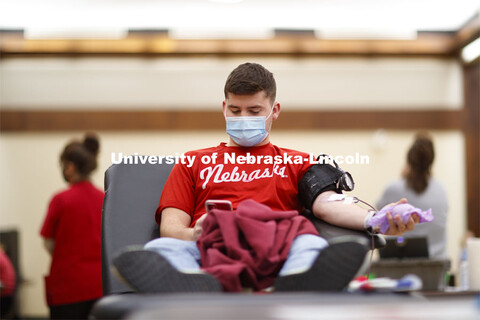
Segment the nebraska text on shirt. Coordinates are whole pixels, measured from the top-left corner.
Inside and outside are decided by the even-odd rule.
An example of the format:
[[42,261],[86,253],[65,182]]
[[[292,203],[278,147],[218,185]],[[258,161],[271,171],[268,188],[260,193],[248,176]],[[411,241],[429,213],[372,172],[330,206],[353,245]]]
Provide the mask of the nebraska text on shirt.
[[234,153],[224,153],[224,164],[277,164],[275,165],[284,164],[302,164],[306,162],[309,162],[313,164],[318,163],[316,160],[314,155],[310,153],[308,158],[301,155],[292,155],[287,153],[283,153],[283,155],[257,155],[255,156],[248,153],[245,155],[237,155]]
[[285,173],[285,166],[280,168],[278,164],[274,164],[272,168],[257,169],[252,171],[248,173],[243,169],[240,173],[237,165],[230,171],[223,171],[225,165],[219,164],[213,167],[207,167],[200,172],[200,179],[205,181],[202,186],[204,190],[209,181],[213,178],[213,183],[232,182],[250,182],[254,180],[265,178],[270,178],[276,175],[286,178],[289,177]]

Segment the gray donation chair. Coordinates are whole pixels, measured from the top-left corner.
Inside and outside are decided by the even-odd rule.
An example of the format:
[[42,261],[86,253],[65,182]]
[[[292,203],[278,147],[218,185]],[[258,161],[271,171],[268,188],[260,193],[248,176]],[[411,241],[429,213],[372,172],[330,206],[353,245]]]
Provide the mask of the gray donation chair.
[[154,213],[158,205],[163,187],[174,165],[143,164],[139,165],[117,164],[110,167],[105,174],[105,198],[103,206],[101,239],[102,243],[102,278],[104,295],[119,293],[131,292],[131,289],[118,280],[111,270],[113,257],[126,247],[134,245],[143,245],[149,241],[159,237],[159,227],[154,220]]
[[[134,245],[141,246],[153,239],[159,237],[159,228],[155,221],[154,216],[164,185],[173,166],[166,164],[143,164],[139,165],[117,164],[112,166],[105,172],[105,197],[102,216],[102,269],[103,291],[104,296],[113,295],[116,296],[101,299],[93,309],[92,314],[95,319],[118,319],[124,317],[128,312],[141,307],[142,298],[136,294],[120,295],[118,294],[132,293],[132,289],[119,281],[112,271],[112,259],[126,247]],[[366,232],[341,228],[326,223],[317,219],[310,213],[304,214],[314,223],[321,236],[327,239],[349,234],[365,236],[371,238]],[[385,245],[385,241],[383,237],[377,235],[373,237],[375,247],[381,247]],[[151,298],[144,301],[151,301]]]

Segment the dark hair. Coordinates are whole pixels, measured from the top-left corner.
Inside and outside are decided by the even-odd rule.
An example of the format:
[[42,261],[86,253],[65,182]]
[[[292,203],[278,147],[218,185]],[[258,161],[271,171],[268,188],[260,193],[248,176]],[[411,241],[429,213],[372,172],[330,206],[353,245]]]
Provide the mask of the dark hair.
[[412,188],[416,193],[422,193],[428,187],[428,180],[431,174],[430,170],[434,160],[434,148],[433,143],[429,135],[425,133],[421,133],[416,135],[415,141],[407,153],[407,162],[410,169],[407,174],[406,177],[408,187]]
[[226,81],[224,90],[225,98],[228,98],[228,92],[237,95],[252,95],[262,91],[264,91],[266,95],[271,101],[273,103],[276,97],[276,83],[273,74],[261,65],[256,63],[245,63],[240,65],[231,72]]
[[97,166],[97,156],[99,152],[99,141],[96,135],[92,133],[87,133],[82,143],[76,140],[69,143],[64,149],[60,156],[60,160],[63,162],[72,162],[74,165],[78,173],[83,176],[88,176],[91,172],[95,170]]

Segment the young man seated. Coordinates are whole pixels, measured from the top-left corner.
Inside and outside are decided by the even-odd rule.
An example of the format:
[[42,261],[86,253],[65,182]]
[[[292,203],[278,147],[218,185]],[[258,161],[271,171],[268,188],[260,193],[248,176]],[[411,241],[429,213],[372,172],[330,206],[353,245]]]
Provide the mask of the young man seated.
[[[276,84],[272,73],[259,64],[245,63],[233,70],[227,79],[224,90],[223,110],[229,141],[214,147],[192,151],[185,154],[195,159],[193,165],[179,163],[175,165],[165,185],[155,217],[160,226],[161,238],[155,239],[146,244],[143,250],[126,251],[114,259],[114,265],[123,280],[139,292],[189,292],[231,290],[229,283],[222,275],[230,268],[218,267],[210,261],[219,261],[205,255],[217,246],[204,247],[209,238],[201,232],[208,227],[209,232],[226,224],[224,212],[206,213],[205,202],[212,199],[229,200],[233,205],[235,219],[254,218],[258,209],[262,226],[259,232],[234,230],[223,239],[223,245],[233,239],[236,244],[243,243],[244,249],[251,251],[248,259],[254,265],[263,253],[255,252],[255,242],[268,252],[265,260],[268,265],[253,266],[254,289],[260,290],[273,285],[275,291],[341,291],[361,269],[368,249],[367,240],[362,238],[339,239],[331,243],[318,236],[307,220],[297,214],[299,210],[310,209],[316,217],[334,225],[355,229],[365,229],[372,213],[356,204],[343,201],[332,201],[332,196],[342,192],[338,185],[339,171],[329,164],[312,164],[307,153],[279,147],[271,144],[269,133],[273,123],[280,115],[280,103],[276,101]],[[390,228],[384,234],[399,235],[413,229],[418,217],[411,217],[406,224],[388,214]],[[280,219],[286,217],[289,235],[281,234]],[[254,157],[254,164],[235,160],[239,156]],[[245,280],[246,269],[242,267],[233,274]],[[270,230],[271,222],[264,219],[270,215],[277,225]],[[234,254],[220,259],[231,261],[238,258]],[[249,286],[251,279],[239,283],[243,286]],[[227,255],[228,248],[215,251]],[[255,238],[240,241],[247,234]],[[264,274],[254,278],[266,269],[272,270]],[[271,246],[264,246],[267,241],[273,242]],[[278,252],[269,252],[274,246]],[[271,280],[262,281],[262,275]],[[272,162],[266,159],[282,159]],[[208,260],[208,269],[203,265]]]

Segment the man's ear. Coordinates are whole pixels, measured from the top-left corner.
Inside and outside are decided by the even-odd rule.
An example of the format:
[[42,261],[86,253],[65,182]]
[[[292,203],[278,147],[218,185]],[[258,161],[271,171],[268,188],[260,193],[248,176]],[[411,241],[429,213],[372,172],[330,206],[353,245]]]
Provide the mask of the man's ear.
[[273,109],[272,120],[276,120],[279,116],[281,109],[280,103],[276,102],[273,107],[274,111]]
[[222,105],[222,111],[225,116],[226,113],[226,109],[225,111],[226,107],[226,102],[227,101],[223,100]]

